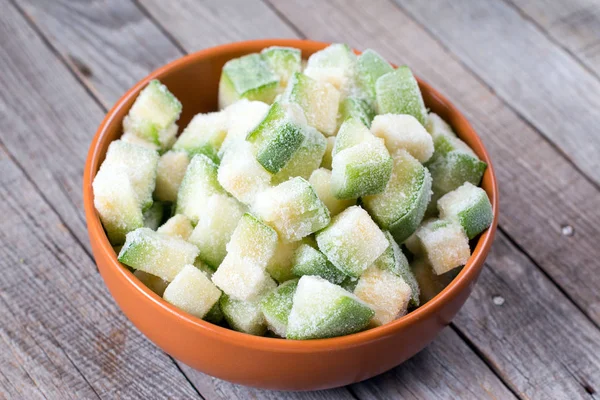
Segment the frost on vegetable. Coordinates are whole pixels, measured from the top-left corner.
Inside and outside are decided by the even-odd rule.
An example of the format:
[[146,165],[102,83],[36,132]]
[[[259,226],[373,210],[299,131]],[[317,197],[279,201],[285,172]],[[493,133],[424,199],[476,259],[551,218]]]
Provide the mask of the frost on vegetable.
[[419,298],[420,304],[425,304],[432,299],[444,289],[453,279],[461,269],[455,269],[444,274],[440,275],[435,274],[429,261],[424,257],[419,257],[411,262],[411,268],[420,287],[420,294]]
[[186,264],[193,264],[198,254],[197,247],[179,238],[155,232],[147,228],[140,228],[127,234],[126,240],[118,256],[119,261],[126,265],[135,269],[140,270],[159,277],[167,281],[171,282]]
[[229,242],[226,247],[228,254],[232,254],[238,257],[250,260],[264,269],[269,261],[274,256],[278,242],[278,236],[275,230],[261,221],[253,215],[246,213],[241,218],[233,233]]
[[285,89],[289,80],[294,73],[300,72],[302,68],[301,61],[301,51],[298,49],[289,47],[271,46],[273,47],[266,48],[261,51],[261,54],[267,63],[279,78],[280,82],[280,89]]
[[193,227],[190,220],[182,214],[177,214],[170,218],[162,225],[157,229],[158,233],[166,234],[171,236],[178,237],[187,241],[193,230]]
[[419,162],[423,163],[430,159],[434,152],[434,146],[432,137],[427,131],[412,115],[393,114],[377,115],[373,121],[371,128],[372,135],[384,139],[387,148],[392,154],[399,149],[403,149],[416,158]]
[[235,199],[227,195],[221,194],[211,195],[203,211],[200,216],[197,224],[192,233],[189,237],[188,241],[197,246],[200,252],[199,258],[213,269],[216,269],[226,256],[226,245],[230,241],[232,234],[245,211],[245,207]]
[[250,100],[257,100],[267,103],[271,103],[276,96],[279,85],[279,78],[260,54],[253,53],[245,56],[228,61],[223,67],[219,84],[219,107],[222,109],[243,98]]
[[259,101],[250,101],[246,99],[242,99],[229,106],[223,111],[227,117],[227,134],[219,150],[219,155],[221,159],[228,149],[233,148],[238,144],[244,142],[249,132],[251,131],[263,120],[270,108],[269,104]]
[[419,228],[416,235],[435,273],[439,275],[443,274],[455,268],[465,265],[470,257],[470,249],[468,239],[461,226],[456,222],[444,220],[432,220]]
[[157,80],[152,80],[140,93],[123,121],[123,129],[125,133],[130,133],[157,145],[162,149],[168,148],[171,144],[177,133],[177,126],[175,123],[179,118],[182,108],[182,106],[178,99],[161,83]]
[[348,276],[332,264],[322,252],[307,244],[302,244],[295,252],[292,259],[293,267],[292,272],[299,277],[306,275],[313,276],[318,276],[327,280],[335,284],[341,284]]
[[209,279],[205,274],[192,265],[186,265],[182,269],[168,286],[164,292],[163,297],[167,302],[196,317],[203,319],[219,300],[221,292]]
[[202,114],[195,115],[176,141],[172,148],[175,150],[181,150],[186,151],[191,158],[196,154],[204,154],[217,164],[219,161],[218,153],[221,145],[227,134],[228,123],[227,118],[227,114],[225,111]]
[[144,226],[153,230],[157,230],[161,223],[163,219],[164,210],[165,206],[162,202],[157,201],[152,204],[152,206],[145,211],[143,215],[144,221]]
[[348,275],[358,277],[385,251],[389,244],[385,236],[366,211],[359,206],[352,206],[336,216],[328,227],[317,233],[316,238],[319,249],[327,258],[332,263],[339,269]]
[[392,170],[392,159],[382,139],[374,137],[364,125],[358,119],[350,118],[343,123],[337,136],[333,152],[331,185],[334,196],[339,199],[352,199],[362,196],[380,193],[384,190],[390,178]]
[[314,127],[324,134],[330,136],[335,134],[337,126],[337,118],[340,99],[340,92],[331,84],[313,79],[301,73],[295,73],[292,77],[282,97],[281,101],[287,103],[294,103],[299,105],[304,112],[308,124]]
[[189,218],[193,223],[197,222],[205,207],[211,195],[216,194],[224,194],[225,192],[217,180],[217,172],[218,166],[206,156],[202,154],[197,154],[192,159],[187,169],[179,189],[177,199],[176,214],[183,214]]
[[346,335],[357,332],[367,327],[375,313],[372,308],[354,295],[324,279],[314,276],[303,276],[300,280],[293,298],[293,305],[289,315],[286,335],[287,339],[297,339],[301,340],[325,338]]
[[312,172],[308,182],[311,184],[317,195],[327,207],[332,217],[338,214],[345,209],[357,203],[355,199],[342,200],[334,196],[331,181],[332,174],[330,170],[323,168],[319,168]]
[[319,198],[310,184],[304,178],[296,177],[258,194],[252,207],[253,211],[267,224],[273,227],[278,233],[281,240],[288,242],[297,241],[327,226],[330,221],[330,216],[326,206]]
[[106,164],[103,164],[93,180],[94,205],[99,215],[110,242],[114,245],[118,245],[124,243],[126,234],[134,230],[143,226],[143,215],[135,191],[127,174],[119,167]]
[[376,98],[376,83],[379,77],[393,71],[393,67],[382,57],[378,53],[371,49],[367,49],[358,57],[356,71],[356,78],[357,84],[368,97],[371,102],[374,103]]
[[247,205],[253,203],[255,198],[258,193],[269,188],[272,176],[268,171],[264,169],[256,159],[252,150],[252,146],[247,142],[243,142],[230,149],[224,156],[221,162],[218,172],[218,180],[222,187],[239,201]]
[[410,69],[406,66],[400,66],[395,70],[379,77],[376,82],[376,97],[378,114],[408,114],[413,116],[424,126],[427,120],[427,111],[417,82]]
[[340,103],[338,118],[338,129],[345,120],[351,117],[359,119],[366,127],[370,127],[372,121],[375,116],[375,111],[366,101],[358,97],[353,96],[349,96]]
[[376,313],[371,321],[372,325],[377,326],[386,324],[401,316],[406,314],[409,301],[411,298],[411,289],[408,285],[402,278],[387,270],[383,270],[375,267],[371,267],[361,276],[354,290],[354,294],[360,299],[370,306]]
[[453,220],[459,222],[470,240],[490,226],[493,220],[493,212],[491,203],[486,193],[482,188],[476,186],[466,181],[462,186],[446,194],[438,200],[437,205],[440,214],[440,218]]
[[313,54],[309,58],[304,73],[309,77],[318,81],[331,84],[340,92],[343,98],[350,93],[354,85],[355,74],[357,57],[349,46],[345,44],[333,44]]
[[300,241],[287,243],[279,240],[274,254],[268,262],[265,270],[279,283],[287,281],[296,277],[292,271],[293,263],[293,256],[296,250],[304,241]]
[[234,253],[228,253],[216,272],[212,276],[212,282],[219,288],[229,296],[237,300],[248,301],[254,301],[265,291],[277,286],[275,282],[264,269],[264,266],[260,266],[251,259],[242,257]]
[[280,337],[285,337],[286,335],[288,320],[293,304],[293,297],[298,284],[298,279],[290,280],[282,284],[265,295],[260,302],[260,306],[266,321],[268,328],[273,332]]
[[398,243],[402,243],[406,239],[417,229],[424,216],[431,194],[431,178],[428,171],[413,157],[404,150],[399,150],[393,156],[393,169],[389,183],[382,193],[372,196],[362,197],[362,203],[365,208],[382,228],[390,231]]
[[175,202],[177,198],[177,194],[182,181],[190,161],[188,154],[184,151],[174,151],[170,150],[163,154],[158,161],[156,179],[156,185],[154,195],[157,200],[168,202]]
[[220,307],[225,319],[230,327],[237,331],[253,335],[260,336],[264,335],[267,329],[266,321],[260,306],[260,299],[252,301],[245,301],[237,300],[223,293],[220,300]]
[[456,135],[449,124],[442,119],[437,113],[429,112],[427,121],[425,125],[426,129],[431,135],[434,140],[439,136],[443,135],[448,136],[456,137]]

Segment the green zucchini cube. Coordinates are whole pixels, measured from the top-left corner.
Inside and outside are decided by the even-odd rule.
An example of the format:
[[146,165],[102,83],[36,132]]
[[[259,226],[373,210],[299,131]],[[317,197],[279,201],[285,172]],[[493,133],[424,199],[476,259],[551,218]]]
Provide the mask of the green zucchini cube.
[[192,159],[186,171],[178,192],[176,209],[175,213],[186,215],[195,225],[203,213],[206,205],[211,195],[216,194],[226,194],[225,190],[222,188],[217,179],[218,167],[212,160],[203,154],[197,154]]
[[273,227],[277,232],[281,240],[287,242],[295,242],[327,226],[331,220],[328,209],[319,198],[310,184],[304,178],[296,177],[258,194],[252,208],[255,213],[267,224]]
[[376,99],[376,83],[379,78],[380,77],[388,73],[393,72],[393,68],[385,59],[372,49],[366,49],[359,57],[358,55],[356,70],[356,80],[359,87],[366,95],[373,104]]
[[277,286],[275,282],[265,270],[264,267],[256,263],[251,258],[244,258],[229,252],[215,273],[212,276],[213,283],[229,296],[237,300],[248,301],[254,301],[265,291]]
[[330,136],[336,134],[338,109],[340,100],[340,92],[331,84],[313,79],[306,75],[301,73],[295,73],[292,77],[287,87],[282,96],[282,102],[298,104],[304,112],[308,124],[317,129],[325,135]]
[[351,117],[359,119],[366,127],[370,127],[372,121],[375,116],[375,110],[364,100],[354,96],[348,96],[339,104],[338,127],[347,119]]
[[350,276],[357,278],[385,251],[389,244],[385,236],[366,211],[358,206],[351,206],[332,219],[331,224],[317,234],[316,239],[320,251],[324,253],[328,260],[340,270]]
[[227,195],[219,194],[215,194],[210,197],[202,214],[199,219],[197,224],[192,233],[189,237],[188,241],[197,246],[200,252],[199,258],[215,271],[227,255],[226,246],[245,211],[245,207],[235,199]]
[[436,275],[440,275],[466,264],[470,256],[469,240],[459,223],[452,221],[435,219],[424,224],[417,230],[416,235]]
[[300,109],[293,106],[285,106],[278,102],[272,105],[264,119],[247,135],[246,140],[254,145],[256,149],[256,159],[266,170],[272,173],[276,173],[282,169],[294,155],[301,146],[304,140],[304,130],[305,120]]
[[329,169],[322,168],[314,170],[309,179],[309,182],[322,202],[326,205],[332,217],[338,214],[348,207],[356,204],[356,200],[354,199],[343,200],[336,197],[334,195],[331,183],[332,179],[332,173]]
[[303,241],[290,242],[286,242],[279,240],[274,254],[267,264],[266,270],[277,282],[281,283],[297,277],[292,271],[293,263],[293,255],[298,247],[303,244]]
[[411,70],[406,66],[400,66],[395,70],[379,77],[376,82],[376,97],[378,114],[408,114],[413,116],[424,126],[427,120],[427,111],[417,82]]
[[269,66],[275,73],[279,77],[281,90],[286,87],[289,80],[294,73],[300,72],[302,67],[301,63],[302,59],[300,50],[295,48],[287,47],[274,46],[263,49],[260,53]]
[[188,153],[184,151],[175,151],[171,150],[162,154],[158,162],[156,176],[156,185],[154,193],[154,197],[158,200],[166,202],[176,203],[178,191],[190,161]]
[[292,262],[293,267],[292,271],[296,276],[301,277],[305,275],[318,276],[338,285],[342,283],[348,276],[333,265],[322,252],[307,244],[303,244],[295,251]]
[[228,126],[227,113],[223,111],[210,113],[195,115],[176,141],[172,148],[174,150],[182,150],[187,152],[191,158],[196,154],[203,154],[207,156],[216,163],[219,163],[218,151],[227,134]]
[[146,272],[159,277],[169,282],[173,281],[175,277],[183,268],[186,264],[193,264],[198,254],[198,249],[193,245],[179,238],[155,232],[148,228],[140,228],[127,234],[125,243],[121,249],[118,258],[120,262],[132,268]]
[[440,218],[454,220],[460,223],[469,239],[472,239],[490,226],[493,220],[493,209],[487,194],[482,188],[475,186],[469,182],[465,182],[462,186],[446,194],[438,200],[437,205],[440,214]]
[[293,299],[298,283],[298,279],[294,279],[283,283],[282,284],[265,295],[260,302],[260,306],[266,321],[268,328],[278,336],[285,338],[287,329],[288,319],[290,313],[293,305]]
[[431,178],[427,169],[405,150],[399,150],[393,156],[393,169],[390,181],[382,193],[361,198],[362,204],[381,228],[390,231],[397,243],[401,243],[416,231],[424,216],[431,194]]
[[247,136],[266,116],[270,108],[269,104],[259,101],[250,101],[245,98],[234,103],[223,110],[227,117],[227,134],[219,150],[219,157],[222,159],[229,149],[234,148],[239,144],[245,142]]
[[432,156],[434,152],[434,144],[431,136],[427,131],[412,115],[388,114],[375,116],[370,130],[374,136],[384,139],[387,148],[392,154],[399,149],[404,149],[421,163],[428,161]]
[[339,199],[353,199],[366,195],[379,193],[384,190],[390,178],[392,170],[392,160],[383,140],[373,136],[362,122],[354,118],[349,118],[342,125],[338,133],[333,151],[332,172],[331,185],[334,196]]
[[123,121],[123,129],[125,133],[130,133],[139,137],[158,146],[163,150],[168,148],[172,143],[177,133],[177,125],[174,123],[178,120],[182,110],[182,105],[178,99],[158,80],[152,80],[140,93]]
[[314,276],[303,276],[299,281],[293,299],[293,305],[289,315],[286,336],[289,339],[304,340],[326,338],[346,335],[360,331],[367,327],[375,313],[372,308],[353,294],[322,278]]
[[355,85],[354,83],[357,57],[347,44],[333,44],[311,55],[308,60],[304,73],[315,80],[331,84],[345,97],[352,89]]
[[224,317],[230,327],[237,331],[257,336],[261,336],[265,334],[267,329],[266,321],[260,306],[260,299],[252,301],[245,301],[237,300],[223,293],[220,300],[220,307]]
[[375,267],[371,267],[364,272],[360,278],[354,290],[356,296],[367,304],[371,306],[375,313],[371,321],[371,325],[378,326],[386,324],[407,313],[408,304],[411,298],[412,292],[409,286],[402,278],[388,270],[383,270]]
[[279,85],[279,78],[260,54],[254,53],[228,61],[223,67],[219,84],[219,88],[218,101],[220,109],[224,108],[243,98],[245,99],[261,101],[270,104],[276,96]]
[[245,213],[240,220],[233,233],[229,242],[226,247],[228,253],[244,259],[250,260],[264,269],[276,252],[278,241],[278,236],[275,230],[261,221],[250,213]]
[[110,165],[105,163],[100,168],[93,181],[94,205],[98,213],[109,240],[112,245],[119,245],[125,242],[126,234],[143,226],[143,216],[136,192],[126,172],[122,170],[119,166]]
[[210,280],[207,276],[193,265],[186,265],[177,275],[173,281],[166,288],[163,295],[164,300],[190,314],[198,318],[204,318],[218,302],[221,296],[221,292]]

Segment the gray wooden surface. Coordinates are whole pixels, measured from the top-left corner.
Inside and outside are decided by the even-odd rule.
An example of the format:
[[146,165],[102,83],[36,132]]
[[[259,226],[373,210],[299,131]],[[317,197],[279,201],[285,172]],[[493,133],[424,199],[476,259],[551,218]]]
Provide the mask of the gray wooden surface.
[[[600,398],[600,52],[600,4],[595,0],[426,0],[321,1],[265,0],[174,1],[150,0],[0,0],[0,251],[0,398],[24,399],[103,398],[306,399],[555,399]],[[184,54],[226,42],[268,37],[294,37],[346,42],[359,49],[374,48],[395,63],[405,63],[452,100],[466,114],[490,151],[499,177],[501,218],[497,239],[477,286],[457,318],[428,348],[404,364],[373,379],[343,388],[319,392],[287,393],[250,389],[206,376],[178,362],[156,348],[127,321],[109,295],[95,267],[85,229],[80,184],[87,147],[105,111],[128,88],[152,70]]]

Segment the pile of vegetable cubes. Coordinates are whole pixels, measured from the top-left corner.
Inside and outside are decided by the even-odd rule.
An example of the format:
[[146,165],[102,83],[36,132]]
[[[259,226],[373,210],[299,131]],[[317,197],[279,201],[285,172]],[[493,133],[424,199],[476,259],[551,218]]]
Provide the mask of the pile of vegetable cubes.
[[273,47],[226,62],[219,83],[218,112],[197,114],[178,136],[182,105],[163,83],[153,80],[143,89],[124,120],[122,138],[112,143],[93,183],[94,202],[109,239],[118,253],[118,260],[130,268],[143,283],[169,303],[194,316],[244,333],[294,339],[315,339],[346,335],[389,323],[425,303],[443,289],[469,259],[473,239],[491,225],[493,215],[490,201],[479,185],[486,166],[442,118],[427,111],[417,82],[408,66],[394,68],[373,49],[358,56],[345,44],[334,44],[302,60],[300,49]]

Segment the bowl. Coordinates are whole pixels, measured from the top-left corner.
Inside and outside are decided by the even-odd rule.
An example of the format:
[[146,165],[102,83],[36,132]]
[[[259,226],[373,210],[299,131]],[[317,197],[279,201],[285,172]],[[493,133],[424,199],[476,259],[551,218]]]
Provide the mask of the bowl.
[[103,120],[91,143],[84,171],[83,184],[84,205],[89,236],[96,263],[108,289],[124,313],[138,329],[160,348],[176,359],[206,374],[235,383],[261,388],[283,390],[313,390],[337,387],[361,381],[382,373],[402,363],[427,346],[452,319],[469,296],[481,270],[492,243],[498,219],[498,192],[492,163],[480,139],[464,116],[444,97],[424,81],[418,80],[426,105],[452,125],[458,134],[488,165],[482,183],[493,205],[494,219],[491,227],[481,235],[467,264],[449,286],[422,307],[386,325],[343,337],[303,341],[251,336],[215,325],[189,315],[170,305],[142,284],[129,270],[119,263],[105,233],[93,204],[92,182],[110,143],[121,136],[121,122],[140,91],[152,79],[160,79],[183,102],[183,112],[178,125],[183,128],[196,113],[216,110],[219,77],[225,61],[275,45],[300,48],[305,58],[329,44],[306,40],[281,40],[275,39],[232,43],[203,50],[183,57],[155,71],[139,82],[119,99]]

